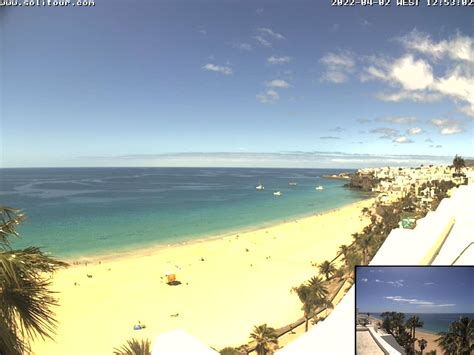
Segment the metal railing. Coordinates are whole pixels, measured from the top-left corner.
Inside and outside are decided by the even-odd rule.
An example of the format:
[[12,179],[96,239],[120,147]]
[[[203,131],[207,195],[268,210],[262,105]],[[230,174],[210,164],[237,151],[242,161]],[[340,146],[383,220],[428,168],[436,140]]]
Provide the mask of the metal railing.
[[474,242],[472,242],[468,244],[456,258],[451,264],[452,265],[454,265],[464,253],[468,250],[470,246],[474,245]]

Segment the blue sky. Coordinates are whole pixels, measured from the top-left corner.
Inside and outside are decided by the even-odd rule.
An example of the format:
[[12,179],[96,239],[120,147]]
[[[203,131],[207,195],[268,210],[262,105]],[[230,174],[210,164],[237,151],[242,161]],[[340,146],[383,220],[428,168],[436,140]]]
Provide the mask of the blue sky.
[[357,307],[360,312],[367,312],[378,313],[386,311],[394,311],[406,313],[474,313],[474,267],[359,267],[357,271],[356,286]]
[[[2,73],[1,166],[111,166],[138,165],[203,166],[222,165],[245,166],[354,167],[370,165],[388,165],[384,155],[396,156],[390,165],[408,165],[422,161],[448,162],[454,155],[473,156],[474,78],[474,32],[472,11],[457,7],[439,8],[345,8],[331,7],[330,2],[298,1],[97,1],[93,8],[2,8],[0,16],[2,41]],[[298,159],[286,152],[302,152],[311,159]],[[338,158],[322,158],[318,152],[339,153]]]

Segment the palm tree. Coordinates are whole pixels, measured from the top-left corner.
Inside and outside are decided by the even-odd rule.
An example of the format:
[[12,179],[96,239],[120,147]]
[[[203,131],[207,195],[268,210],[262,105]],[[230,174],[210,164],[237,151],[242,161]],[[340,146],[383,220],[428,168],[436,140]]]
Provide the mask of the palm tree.
[[226,347],[219,351],[219,354],[222,355],[242,355],[242,352],[235,348],[231,347]]
[[341,245],[339,248],[339,255],[343,255],[344,264],[347,265],[347,257],[350,251],[350,247],[346,245]]
[[407,320],[406,325],[410,330],[410,335],[412,340],[413,346],[412,345],[413,351],[414,351],[416,336],[416,328],[418,327],[422,327],[424,323],[420,320],[418,316],[412,316]]
[[18,355],[30,352],[30,339],[39,336],[43,338],[52,338],[57,324],[52,307],[57,305],[57,300],[53,297],[53,293],[49,288],[51,284],[51,274],[59,268],[67,266],[67,264],[47,256],[37,248],[31,247],[21,250],[11,250],[9,238],[13,236],[19,237],[15,227],[25,220],[25,215],[19,210],[0,206],[0,354]]
[[295,287],[291,290],[296,293],[303,304],[302,309],[304,313],[305,323],[305,331],[309,330],[308,329],[309,320],[314,316],[314,312],[319,308],[323,308],[325,307],[332,308],[332,303],[327,299],[328,295],[328,292],[322,281],[319,277],[312,277],[306,284],[302,284],[298,287]]
[[459,321],[452,322],[449,327],[449,331],[447,332],[439,333],[440,337],[436,340],[443,349],[447,355],[449,353],[454,353],[463,355],[467,355],[471,354],[474,350],[474,321],[467,317],[460,317]]
[[425,339],[421,338],[422,339],[418,340],[418,344],[421,351],[421,355],[423,355],[423,352],[427,345],[427,341]]
[[458,173],[458,175],[461,171],[461,169],[465,167],[465,162],[463,158],[457,155],[456,155],[454,159],[453,158],[453,163],[452,165],[455,169],[456,173]]
[[113,354],[116,355],[151,355],[151,342],[147,339],[143,339],[140,341],[134,338],[129,340],[123,345],[119,348],[114,348]]
[[318,266],[319,270],[319,272],[325,275],[327,281],[328,279],[329,281],[330,276],[335,273],[336,270],[333,264],[328,261],[325,261]]
[[359,235],[355,241],[356,246],[358,247],[362,254],[362,263],[363,265],[367,265],[368,261],[368,255],[370,246],[372,241],[370,236],[366,235]]
[[312,278],[307,281],[307,285],[310,287],[313,294],[320,298],[327,298],[328,294],[328,291],[325,285],[323,280],[319,277],[313,276]]
[[383,317],[383,328],[389,333],[397,337],[401,335],[405,332],[404,319],[404,314],[399,312],[385,312],[380,315]]
[[302,309],[304,313],[305,323],[305,332],[309,331],[308,330],[308,323],[314,309],[314,301],[315,297],[312,294],[311,287],[307,285],[303,284],[298,287],[295,287],[291,290],[296,293],[303,305]]
[[351,249],[351,250],[347,257],[347,267],[346,265],[347,273],[347,278],[348,280],[353,282],[354,281],[355,269],[356,266],[361,264],[362,262],[360,255],[358,253]]
[[278,344],[278,339],[274,328],[268,327],[267,324],[264,324],[259,326],[255,326],[250,336],[257,344],[256,349],[258,355],[272,354],[275,349],[277,348]]
[[457,340],[455,335],[451,333],[447,332],[443,332],[438,334],[440,337],[436,339],[435,340],[443,350],[445,355],[453,354],[457,353],[457,347],[456,340]]

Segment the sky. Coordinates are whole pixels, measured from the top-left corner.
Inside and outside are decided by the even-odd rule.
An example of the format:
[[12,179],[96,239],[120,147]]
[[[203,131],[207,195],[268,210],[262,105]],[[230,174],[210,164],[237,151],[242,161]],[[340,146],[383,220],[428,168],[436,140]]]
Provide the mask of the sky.
[[474,313],[474,267],[358,267],[356,278],[356,303],[359,312],[381,313],[387,311],[393,311],[405,313]]
[[156,1],[96,0],[95,7],[0,7],[1,58],[0,167],[70,166],[213,166],[326,167],[403,166],[435,162],[449,163],[454,155],[474,157],[474,13],[462,7],[413,8],[391,7],[332,7],[329,1]]

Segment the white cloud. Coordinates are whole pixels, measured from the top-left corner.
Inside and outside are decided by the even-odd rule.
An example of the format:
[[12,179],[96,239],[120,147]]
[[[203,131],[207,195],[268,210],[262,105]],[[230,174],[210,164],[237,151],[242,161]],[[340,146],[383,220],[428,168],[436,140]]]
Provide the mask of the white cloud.
[[354,72],[355,65],[355,61],[350,53],[345,52],[343,53],[329,53],[322,57],[319,61],[325,68],[321,76],[321,80],[339,84],[345,82],[349,79],[350,74]]
[[394,143],[413,143],[413,141],[407,137],[405,136],[400,136],[393,140]]
[[431,122],[432,124],[439,127],[447,124],[451,121],[448,119],[438,118],[434,118],[436,119],[432,119]]
[[386,283],[397,287],[403,287],[404,285],[404,280],[397,280],[395,281],[386,281]]
[[390,128],[382,127],[380,128],[376,128],[371,130],[370,133],[378,134],[380,135],[379,138],[384,139],[394,139],[399,136],[400,136],[400,132],[398,130]]
[[420,305],[423,307],[451,307],[457,305],[455,304],[428,304],[424,305]]
[[403,298],[400,296],[388,296],[384,298],[397,302],[402,303],[407,303],[413,305],[427,306],[431,306],[435,305],[435,303],[430,301],[426,301],[417,299],[409,299]]
[[423,130],[419,127],[415,127],[408,129],[407,132],[408,135],[417,135],[423,133]]
[[422,60],[415,60],[412,55],[407,55],[394,62],[389,73],[392,78],[397,81],[407,90],[420,90],[425,89],[432,84],[433,80],[432,68],[428,63]]
[[272,41],[275,40],[282,40],[286,38],[281,34],[276,32],[269,28],[257,28],[256,32],[258,33],[253,37],[253,38],[263,46],[266,47],[272,47]]
[[368,282],[368,278],[362,278],[361,281],[366,282]]
[[[434,80],[431,65],[425,61],[421,59],[416,60],[410,53],[395,60],[390,60],[386,58],[373,56],[367,58],[367,61],[372,64],[365,69],[361,76],[361,81],[363,82],[371,80],[379,80],[387,82],[392,86],[401,86],[404,91],[409,91],[422,90],[428,88]],[[400,96],[407,96],[406,92]]]
[[329,53],[320,59],[320,62],[326,65],[331,66],[340,66],[353,67],[355,63],[354,60],[350,54],[346,53],[342,53],[338,54],[334,53]]
[[[472,64],[474,60],[474,38],[458,34],[448,39],[437,42],[432,40],[429,36],[415,30],[398,40],[412,53],[407,53],[397,59],[391,59],[379,56],[366,57],[366,61],[370,64],[361,75],[361,81],[376,80],[382,81],[397,89],[391,92],[379,92],[374,95],[382,101],[397,102],[408,100],[416,102],[433,102],[448,98],[454,101],[458,111],[468,116],[474,117],[474,72]],[[413,51],[426,56],[426,59],[415,58]],[[442,63],[436,60],[440,58],[445,59]]]
[[443,135],[451,135],[460,133],[464,132],[464,130],[462,126],[460,121],[456,120],[441,118],[435,118],[430,121],[431,123],[439,128],[439,132]]
[[208,71],[212,71],[221,73],[225,75],[232,75],[233,73],[233,69],[227,66],[221,66],[210,63],[208,63],[202,67],[202,69]]
[[439,59],[444,57],[448,57],[454,60],[463,61],[474,62],[474,43],[473,38],[459,34],[459,33],[449,39],[440,41],[439,42],[433,41],[429,35],[422,33],[416,30],[414,30],[398,40],[408,49],[416,51],[430,56]]
[[265,92],[266,93],[256,95],[257,99],[262,103],[265,104],[270,103],[274,103],[280,99],[279,93],[272,89],[270,89]]
[[288,88],[291,86],[287,81],[279,79],[276,79],[268,82],[266,82],[266,86],[268,87],[275,88]]
[[459,108],[458,107],[458,111],[468,116],[474,117],[474,105],[465,105],[467,106],[463,106]]
[[411,124],[417,122],[417,118],[413,116],[396,116],[392,117],[388,117],[378,118],[377,121],[387,122],[397,124]]
[[[474,110],[474,76],[467,70],[463,70],[462,66],[457,66],[456,68],[444,77],[440,78],[434,83],[433,88],[443,94],[451,96],[455,99],[467,102],[469,104],[468,108],[468,112]],[[463,109],[465,111],[467,106],[464,106]]]
[[438,101],[442,99],[442,95],[435,93],[427,92],[413,91],[401,90],[401,91],[389,93],[376,93],[376,98],[382,101],[393,102],[398,102],[406,100],[410,100],[416,102],[434,102]]
[[271,42],[264,38],[265,37],[259,36],[258,35],[253,37],[253,38],[263,46],[266,47],[270,47],[272,46]]
[[279,40],[285,39],[285,38],[282,34],[275,32],[272,30],[268,28],[257,28],[257,31],[263,34],[265,34],[272,38]]
[[463,132],[463,129],[456,125],[452,125],[454,126],[443,127],[440,131],[441,134],[444,135],[451,135],[461,133]]
[[290,62],[291,60],[292,59],[288,56],[284,56],[278,57],[272,56],[268,58],[267,57],[267,62],[271,64],[285,64]]
[[235,48],[246,51],[251,51],[253,48],[250,44],[246,43],[237,43],[233,45],[234,47]]
[[433,285],[436,283],[432,282],[425,282],[424,285]]
[[332,136],[323,136],[319,137],[320,139],[325,140],[337,140],[341,139],[340,137]]
[[[374,280],[378,283],[384,283],[397,287],[403,287],[404,285],[404,280],[387,281],[383,281],[378,279]],[[388,296],[390,297],[385,297],[388,298],[392,297],[396,298],[400,296]]]

